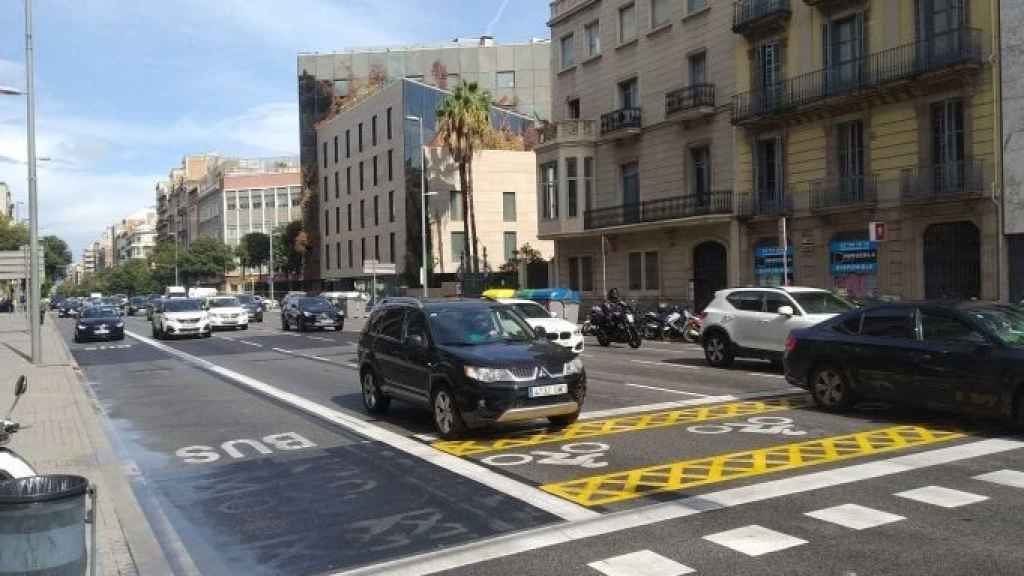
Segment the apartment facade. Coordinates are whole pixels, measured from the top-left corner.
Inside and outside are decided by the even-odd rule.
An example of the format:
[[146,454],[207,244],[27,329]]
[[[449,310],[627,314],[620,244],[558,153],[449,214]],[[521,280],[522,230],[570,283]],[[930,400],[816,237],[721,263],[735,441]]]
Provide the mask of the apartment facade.
[[6,182],[0,182],[0,214],[9,219],[13,219],[15,215],[15,205],[12,193]]
[[184,157],[180,166],[173,168],[169,173],[167,181],[156,184],[155,192],[157,209],[157,229],[159,241],[176,241],[181,245],[188,246],[193,238],[197,238],[199,233],[199,210],[198,201],[201,187],[209,170],[223,160],[217,154],[192,154]]
[[716,290],[739,281],[738,261],[739,225],[734,213],[733,174],[733,130],[727,105],[735,87],[735,40],[731,32],[732,4],[719,0],[640,0],[620,2],[605,0],[558,0],[551,3],[552,69],[552,119],[537,149],[540,237],[555,241],[554,275],[559,285],[582,291],[585,298],[598,298],[614,286],[626,297],[647,300],[694,300],[703,305]]
[[[739,252],[741,283],[778,284],[786,268],[791,283],[837,289],[859,297],[892,296],[907,298],[999,298],[999,207],[992,199],[996,157],[993,71],[988,59],[992,38],[993,0],[740,0],[732,7],[737,91],[732,103],[732,119],[736,127],[736,172],[737,210],[744,223]],[[869,223],[884,235],[880,242],[870,237]],[[786,246],[781,242],[783,221],[786,226]]]
[[150,255],[156,243],[156,226],[157,220],[156,209],[149,208],[138,212],[124,219],[115,226],[116,237],[115,242],[116,263],[120,264],[133,259],[144,259]]
[[[317,126],[318,171],[321,176],[318,201],[320,241],[317,245],[318,275],[326,288],[349,289],[365,283],[364,260],[395,264],[398,275],[415,285],[422,267],[422,225],[420,127],[422,121],[423,141],[427,145],[436,139],[436,111],[447,92],[413,80],[403,79],[392,83]],[[516,249],[527,243],[536,246],[535,163],[533,152],[483,150],[476,159],[474,169],[478,234],[490,257],[493,270],[505,262],[507,242]],[[427,208],[431,223],[429,244],[434,273],[456,273],[462,247],[460,187],[456,167],[441,149],[433,146],[427,161],[428,191],[438,193],[428,197]],[[520,135],[532,128],[532,119],[494,107],[491,124]]]
[[[315,239],[323,240],[322,199],[325,193],[334,194],[332,189],[322,190],[324,179],[316,126],[342,109],[399,80],[405,79],[442,89],[453,87],[463,80],[475,82],[493,95],[497,106],[532,117],[546,119],[550,117],[551,104],[550,47],[546,39],[537,39],[522,43],[499,44],[489,37],[456,39],[449,43],[434,45],[360,49],[330,53],[299,54],[297,65],[300,123],[300,155],[303,187],[310,191],[310,207],[305,213],[305,227]],[[324,266],[319,257],[327,252],[325,240],[307,258],[306,280],[314,286],[318,284]]]

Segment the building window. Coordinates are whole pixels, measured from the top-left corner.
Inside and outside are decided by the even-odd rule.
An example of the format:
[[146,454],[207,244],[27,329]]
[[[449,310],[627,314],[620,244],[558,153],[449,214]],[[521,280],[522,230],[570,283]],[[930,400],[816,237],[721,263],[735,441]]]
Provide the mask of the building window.
[[567,101],[567,113],[568,119],[579,119],[581,114],[580,104],[580,100],[578,98],[574,98]]
[[333,136],[333,153],[334,163],[337,164],[339,160],[339,145],[338,136]]
[[328,151],[327,142],[322,142],[322,154],[323,168],[327,169],[328,155]]
[[962,184],[965,153],[964,122],[964,108],[962,99],[952,99],[932,104],[931,111],[932,143],[931,148],[935,185],[943,191],[950,190]]
[[390,232],[389,235],[389,251],[388,249],[389,261],[391,263],[395,263],[395,258],[396,232]]
[[593,157],[584,157],[584,210],[588,211],[593,209],[593,188],[594,170]]
[[513,231],[506,231],[504,234],[504,257],[506,263],[515,261],[518,246],[517,245],[517,233]]
[[360,218],[360,228],[363,229],[365,228],[365,200],[361,199],[359,204]]
[[542,205],[542,218],[546,220],[553,220],[558,218],[558,205],[557,162],[551,162],[541,166],[541,185],[542,195],[541,199]]
[[379,171],[378,156],[374,155],[372,159],[372,178],[373,186],[377,186],[379,183]]
[[330,212],[327,208],[324,211],[324,236],[330,236]]
[[621,169],[622,187],[622,203],[626,212],[624,215],[628,222],[634,222],[635,218],[639,216],[640,194],[639,187],[639,167],[637,162],[630,162],[622,165]]
[[503,222],[517,222],[516,192],[514,192],[503,192]]
[[572,291],[580,291],[579,264],[580,258],[575,257],[571,257],[568,259],[569,267],[569,286]]
[[773,137],[758,140],[755,150],[756,157],[755,170],[755,208],[758,213],[773,212],[782,208],[782,164],[783,160],[781,151],[782,143],[780,137]]
[[599,21],[596,20],[584,26],[584,38],[587,57],[594,57],[601,53]]
[[331,247],[329,243],[324,244],[325,256],[325,269],[330,269],[331,265]]
[[497,88],[515,88],[515,71],[498,71],[496,77]]
[[359,187],[360,191],[364,191],[364,182],[365,184],[364,175],[364,165],[363,161],[360,161],[358,166],[359,170]]
[[618,32],[620,44],[631,41],[637,37],[637,29],[636,8],[635,3],[631,3],[619,9],[619,23]]
[[462,191],[452,190],[450,192],[449,205],[449,213],[451,221],[461,221],[464,219],[462,199]]
[[394,190],[388,191],[388,208],[389,222],[396,222],[395,203],[395,194]]
[[340,206],[335,206],[335,229],[336,233],[340,234],[341,230],[340,221]]
[[707,0],[687,0],[687,13],[693,13],[697,11],[701,10],[705,8],[707,4]]
[[379,226],[379,196],[375,195],[373,199],[373,217],[375,226]]
[[567,218],[575,218],[578,214],[578,160],[574,157],[570,157],[565,159],[566,167],[567,189]]
[[575,65],[575,57],[574,34],[568,34],[568,35],[561,37],[560,44],[561,68],[564,69]]
[[353,210],[351,202],[347,206],[347,230],[352,231]]
[[377,115],[374,115],[371,119],[371,145],[376,147],[377,143]]
[[360,239],[360,262],[363,263],[367,260],[366,247],[366,237]]
[[335,97],[346,97],[349,93],[349,79],[335,79],[333,83]]
[[340,241],[335,243],[335,254],[336,268],[341,270],[342,266],[342,258],[341,245]]
[[394,156],[393,154],[394,150],[390,148],[387,153],[387,166],[388,180],[389,182],[393,181],[394,174],[393,173],[393,169],[394,161],[393,163]]
[[363,123],[359,123],[358,126],[357,136],[358,152],[363,153]]
[[864,155],[863,122],[858,120],[839,124],[836,129],[837,139],[838,196],[837,200],[841,203],[863,200],[864,184]]
[[688,59],[689,81],[690,85],[700,85],[706,83],[706,52],[703,51],[690,55]]
[[351,166],[346,166],[346,191],[347,195],[351,195],[352,179],[352,175]]
[[639,108],[639,103],[638,82],[636,78],[623,81],[618,84],[618,92],[620,109]]
[[351,155],[350,136],[350,129],[346,129],[345,134],[345,157],[349,159]]
[[656,28],[668,24],[671,20],[671,0],[651,0],[651,29]]
[[374,260],[380,262],[380,236],[375,234],[374,239]]
[[692,192],[696,199],[698,205],[705,206],[710,198],[710,186],[711,182],[710,167],[710,152],[707,146],[690,148],[690,170],[691,174],[690,183]]
[[593,283],[593,261],[592,257],[587,256],[580,258],[580,290],[584,292],[591,292],[594,290]]
[[339,172],[335,170],[334,175],[334,190],[336,199],[340,197],[340,181]]
[[465,234],[461,231],[452,231],[451,234],[450,244],[451,248],[451,260],[454,262],[462,263],[463,255],[466,249]]
[[644,252],[644,285],[646,290],[653,290],[655,291],[659,289],[659,265],[658,252]]
[[347,242],[347,254],[348,266],[350,269],[353,268],[353,243],[350,238]]
[[629,290],[634,291],[639,291],[643,290],[654,291],[658,290],[659,286],[658,252],[631,252],[628,256],[628,280]]
[[326,202],[328,198],[329,183],[328,182],[328,176],[325,175],[323,178],[323,182],[322,195],[324,201]]
[[392,108],[388,107],[386,110],[386,136],[388,140],[392,140]]

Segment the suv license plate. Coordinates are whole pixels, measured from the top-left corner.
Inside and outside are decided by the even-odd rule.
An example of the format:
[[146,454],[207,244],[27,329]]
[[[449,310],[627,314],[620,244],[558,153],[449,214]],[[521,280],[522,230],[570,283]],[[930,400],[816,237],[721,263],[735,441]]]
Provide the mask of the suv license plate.
[[567,384],[556,384],[552,385],[529,387],[529,397],[532,398],[557,395],[567,393]]

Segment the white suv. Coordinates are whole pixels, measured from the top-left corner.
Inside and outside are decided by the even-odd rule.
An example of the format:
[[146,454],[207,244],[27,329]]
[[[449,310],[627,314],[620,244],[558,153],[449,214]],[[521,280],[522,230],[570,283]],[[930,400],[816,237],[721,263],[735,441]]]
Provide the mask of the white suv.
[[721,290],[716,293],[712,302],[705,308],[701,336],[707,362],[714,367],[728,367],[736,357],[744,357],[768,359],[777,364],[781,363],[787,338],[791,330],[812,326],[850,309],[852,305],[823,289],[794,287],[753,287]]

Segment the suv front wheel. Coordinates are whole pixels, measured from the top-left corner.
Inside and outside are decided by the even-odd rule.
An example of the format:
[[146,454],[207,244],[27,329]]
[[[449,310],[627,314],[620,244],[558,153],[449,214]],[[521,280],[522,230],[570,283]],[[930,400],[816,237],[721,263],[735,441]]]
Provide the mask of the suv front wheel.
[[432,396],[431,406],[435,428],[443,439],[451,440],[460,438],[465,431],[466,427],[454,397],[447,386],[437,386]]
[[731,343],[726,335],[722,331],[715,330],[706,336],[703,343],[706,359],[709,365],[716,367],[728,367],[734,362],[734,354]]
[[378,414],[386,412],[390,404],[391,399],[382,393],[376,382],[375,376],[372,370],[367,369],[362,376],[362,395],[364,407],[369,413]]

